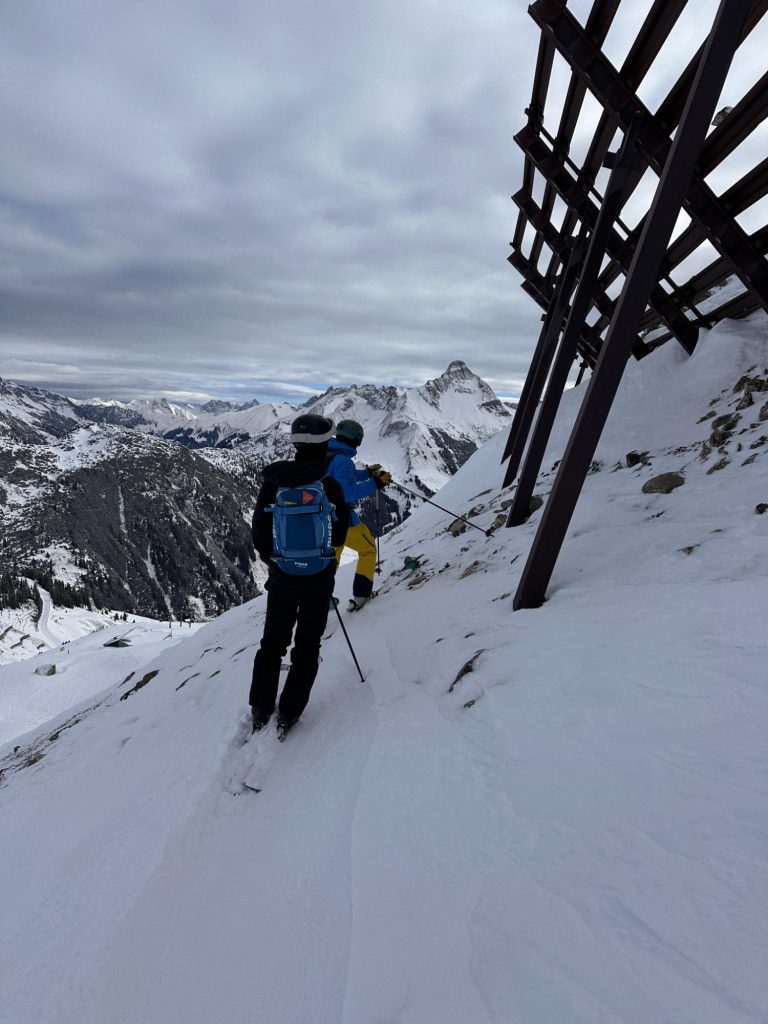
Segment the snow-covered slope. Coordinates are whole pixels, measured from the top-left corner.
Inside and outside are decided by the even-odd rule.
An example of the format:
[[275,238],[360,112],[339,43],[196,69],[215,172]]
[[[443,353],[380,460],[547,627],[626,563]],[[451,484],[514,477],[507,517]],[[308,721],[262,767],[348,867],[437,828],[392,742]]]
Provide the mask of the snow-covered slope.
[[[0,664],[24,660],[61,647],[97,631],[112,629],[118,621],[118,613],[94,609],[58,607],[54,606],[48,592],[39,587],[42,609],[38,617],[34,603],[30,602],[14,608],[0,606]],[[131,624],[140,623],[148,628],[168,630],[168,624],[131,615],[127,620]],[[126,632],[129,628],[123,625],[122,632]],[[30,672],[36,667],[31,664]]]
[[[263,625],[264,598],[231,610],[80,712],[25,739],[3,762],[1,863],[0,984],[12,1024],[211,1024],[371,1024],[374,1020],[408,1024],[756,1024],[768,1014],[768,987],[761,957],[766,945],[766,621],[768,573],[768,500],[768,332],[763,318],[721,326],[686,361],[671,345],[630,367],[543,607],[513,614],[510,602],[540,514],[512,531],[499,526],[509,493],[497,493],[503,435],[490,440],[440,492],[439,502],[495,532],[448,532],[443,513],[426,505],[383,540],[379,597],[346,624],[367,678],[360,684],[340,630],[333,629],[306,714],[276,756],[261,793],[232,796],[246,764],[266,743],[263,733],[243,749],[251,660]],[[582,393],[567,393],[538,492],[546,493]],[[641,486],[662,471],[681,471],[686,483],[669,494],[644,494]],[[402,572],[405,555],[421,555],[423,566],[409,577]],[[342,569],[336,593],[349,593],[352,567]],[[644,457],[629,469],[625,455],[634,450]]]
[[136,674],[144,665],[192,634],[200,626],[195,623],[175,624],[134,616],[123,621],[102,612],[79,609],[52,608],[48,595],[43,591],[44,608],[40,623],[31,623],[22,609],[0,609],[0,662],[6,663],[0,673],[0,746],[38,727],[80,703]]

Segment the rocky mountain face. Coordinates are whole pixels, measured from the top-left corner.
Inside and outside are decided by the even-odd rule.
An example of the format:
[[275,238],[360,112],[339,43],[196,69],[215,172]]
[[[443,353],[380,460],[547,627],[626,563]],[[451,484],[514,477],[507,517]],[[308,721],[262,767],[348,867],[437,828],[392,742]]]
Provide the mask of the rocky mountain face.
[[0,379],[0,436],[18,442],[32,444],[46,444],[52,439],[61,438],[86,420],[80,413],[77,405],[65,397],[38,388]]
[[[288,404],[210,402],[201,407],[179,406],[162,399],[127,403],[112,401],[79,402],[36,388],[0,379],[0,573],[8,572],[67,588],[68,600],[157,617],[213,615],[256,594],[249,523],[264,464],[293,454],[287,430],[298,409]],[[360,462],[380,462],[405,486],[429,497],[475,452],[476,448],[509,422],[510,412],[463,362],[456,361],[440,376],[417,388],[364,385],[330,389],[302,404],[302,410],[361,421],[366,431]],[[382,531],[407,515],[413,499],[393,487],[362,508],[363,517],[375,531]]]
[[59,396],[4,381],[0,383],[0,572],[30,578],[57,592],[63,602],[134,612],[155,617],[185,618],[216,614],[257,594],[250,566],[255,556],[250,539],[249,521],[258,475],[241,459],[236,466],[212,462],[170,441],[123,427],[82,422],[82,407],[71,407]]

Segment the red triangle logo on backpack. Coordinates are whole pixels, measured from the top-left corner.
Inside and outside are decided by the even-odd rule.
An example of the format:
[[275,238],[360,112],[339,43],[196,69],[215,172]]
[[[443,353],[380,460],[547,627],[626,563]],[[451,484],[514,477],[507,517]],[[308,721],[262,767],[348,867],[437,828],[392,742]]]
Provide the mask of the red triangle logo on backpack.
[[303,491],[302,494],[302,503],[305,504],[312,503],[314,500],[314,496],[311,492]]

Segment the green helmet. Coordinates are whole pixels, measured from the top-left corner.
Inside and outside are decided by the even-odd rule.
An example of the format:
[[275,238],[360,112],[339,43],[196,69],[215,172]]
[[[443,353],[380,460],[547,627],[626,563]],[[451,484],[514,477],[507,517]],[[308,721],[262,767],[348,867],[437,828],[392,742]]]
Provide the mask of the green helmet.
[[349,419],[344,419],[337,424],[336,431],[336,437],[341,440],[345,441],[357,448],[362,441],[364,436],[364,430],[362,426],[359,422]]

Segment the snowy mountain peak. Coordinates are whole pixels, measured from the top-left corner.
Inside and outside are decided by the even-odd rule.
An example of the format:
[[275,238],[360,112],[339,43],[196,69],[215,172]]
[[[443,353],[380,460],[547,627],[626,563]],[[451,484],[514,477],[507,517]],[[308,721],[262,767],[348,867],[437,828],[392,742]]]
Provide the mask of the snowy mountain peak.
[[473,403],[479,408],[500,418],[506,417],[509,413],[486,382],[476,374],[462,360],[453,360],[441,376],[427,382],[419,391],[426,401],[436,408],[444,408],[444,396],[449,394],[469,396],[469,401],[463,400],[466,405]]
[[164,397],[150,399],[134,399],[129,403],[132,408],[156,418],[160,417],[180,419],[190,421],[197,418],[195,413],[187,406],[174,403]]
[[128,404],[115,399],[104,399],[97,397],[86,399],[71,399],[72,402],[79,407],[86,406],[93,406],[102,408],[129,408]]
[[450,363],[442,376],[467,376],[465,375],[475,376],[463,360],[455,360]]
[[223,400],[210,400],[199,406],[201,412],[212,414],[217,414],[237,411],[240,407],[229,401]]

